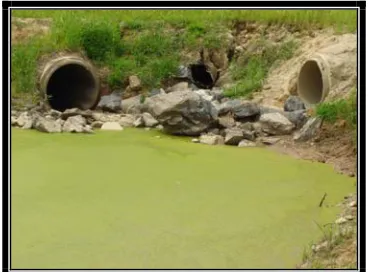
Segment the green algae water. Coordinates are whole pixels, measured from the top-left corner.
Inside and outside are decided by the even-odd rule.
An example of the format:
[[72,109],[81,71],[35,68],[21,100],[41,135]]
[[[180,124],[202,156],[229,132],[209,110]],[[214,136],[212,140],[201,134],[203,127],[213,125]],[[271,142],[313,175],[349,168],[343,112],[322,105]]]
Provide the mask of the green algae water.
[[[30,268],[294,268],[301,260],[304,248],[323,235],[317,224],[322,225],[333,221],[339,210],[334,205],[341,201],[345,195],[354,191],[354,179],[336,174],[330,166],[295,159],[260,148],[242,148],[193,144],[187,139],[163,136],[156,138],[157,133],[131,129],[120,132],[99,132],[94,135],[70,134],[48,134],[12,129],[12,193],[11,263],[13,269]],[[319,208],[319,203],[325,192],[327,197],[324,203],[330,206]]]

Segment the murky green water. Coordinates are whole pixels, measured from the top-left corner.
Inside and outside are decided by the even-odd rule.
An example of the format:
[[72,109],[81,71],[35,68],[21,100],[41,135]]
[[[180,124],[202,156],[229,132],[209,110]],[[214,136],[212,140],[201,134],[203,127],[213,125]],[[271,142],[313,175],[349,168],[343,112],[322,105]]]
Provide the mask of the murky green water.
[[101,132],[94,135],[43,134],[32,131],[12,130],[12,268],[292,268],[301,261],[303,248],[322,234],[315,222],[322,225],[333,220],[338,212],[337,208],[317,207],[323,195],[327,191],[326,204],[332,205],[337,203],[347,194],[354,191],[354,179],[338,175],[327,165],[297,160],[263,149],[254,148],[216,147],[190,143],[188,139],[154,138],[155,133],[142,130],[127,130],[120,132]]

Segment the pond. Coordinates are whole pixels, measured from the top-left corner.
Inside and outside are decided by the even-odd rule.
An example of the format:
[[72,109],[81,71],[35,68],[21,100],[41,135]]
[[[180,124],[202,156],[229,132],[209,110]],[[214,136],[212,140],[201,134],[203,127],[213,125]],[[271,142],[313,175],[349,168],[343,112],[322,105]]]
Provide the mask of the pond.
[[[94,135],[78,134],[46,134],[12,128],[12,240],[11,263],[13,269],[30,268],[293,268],[301,261],[304,248],[324,235],[318,227],[334,221],[339,211],[335,205],[346,195],[356,190],[354,183],[355,179],[339,175],[328,165],[299,160],[262,148],[241,148],[225,146],[210,146],[191,143],[190,139],[165,136],[153,131],[129,129],[119,132],[98,132]],[[324,193],[328,193],[323,208],[318,205]]]

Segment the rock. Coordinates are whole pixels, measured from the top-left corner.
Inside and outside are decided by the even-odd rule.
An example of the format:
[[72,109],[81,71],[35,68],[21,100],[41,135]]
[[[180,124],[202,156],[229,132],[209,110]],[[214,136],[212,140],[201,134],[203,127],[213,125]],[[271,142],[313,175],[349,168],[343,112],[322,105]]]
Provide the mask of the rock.
[[110,131],[122,131],[123,129],[119,123],[117,122],[107,122],[102,125],[101,130]]
[[138,116],[133,123],[133,126],[137,128],[141,128],[144,127],[145,123],[144,125],[143,117],[142,116]]
[[182,82],[178,83],[168,88],[167,88],[166,92],[168,93],[180,91],[184,91],[189,89],[188,82]]
[[288,112],[284,112],[284,114],[283,115],[292,123],[297,127],[295,128],[300,128],[307,122],[308,118],[308,116],[306,110],[296,110],[298,111]]
[[154,89],[152,90],[151,90],[148,96],[149,97],[150,97],[160,94],[165,94],[166,92],[162,89]]
[[119,124],[123,127],[133,127],[134,125],[135,118],[134,115],[129,114],[125,114],[127,115],[122,116],[119,121]]
[[222,136],[216,135],[201,135],[199,139],[199,142],[203,144],[214,145],[220,145],[224,144],[224,138]]
[[62,113],[62,112],[52,109],[51,109],[49,113],[50,115],[51,116],[56,119],[60,118]]
[[85,118],[92,118],[93,116],[93,112],[90,110],[81,110],[77,108],[73,108],[71,109],[66,109],[63,113],[62,112],[60,117],[64,120],[68,119],[69,117],[76,116],[80,115],[81,116]]
[[312,249],[314,252],[318,252],[322,250],[327,249],[329,244],[328,241],[324,241],[323,243],[313,246]]
[[315,136],[319,128],[321,127],[322,121],[319,117],[312,117],[314,118],[310,118],[307,122],[302,128],[299,132],[297,132],[293,138],[294,141],[298,142],[307,141],[311,139],[311,138]]
[[261,139],[260,137],[260,142],[266,145],[273,145],[280,141],[280,139],[275,137],[262,137]]
[[136,76],[134,75],[129,77],[129,87],[131,91],[135,92],[141,90],[141,82],[139,78]]
[[21,113],[17,119],[17,123],[16,125],[20,127],[22,127],[28,122],[31,120],[31,117],[28,112],[24,112],[22,113]]
[[345,218],[350,221],[354,219],[354,216],[352,215],[346,215]]
[[209,134],[216,135],[220,135],[220,130],[218,128],[214,128],[210,130],[209,129]]
[[89,134],[93,134],[94,132],[91,126],[90,125],[86,125],[83,129],[83,133]]
[[334,222],[337,224],[343,224],[347,222],[348,221],[345,217],[341,217],[339,218]]
[[146,112],[142,114],[142,118],[145,126],[148,127],[154,127],[160,123],[151,115],[152,114]]
[[257,145],[253,142],[245,139],[244,139],[240,141],[238,145],[238,147],[253,147]]
[[166,132],[172,134],[181,135],[196,136],[210,128],[217,120],[217,112],[211,102],[205,100],[195,93],[189,90],[177,91],[164,95],[158,95],[147,99],[145,105],[145,109],[156,119],[162,124]]
[[93,121],[93,120],[103,122],[117,122],[121,119],[121,115],[119,114],[108,113],[104,113],[94,112],[92,115],[91,120],[92,118],[92,122],[90,122],[92,125]]
[[11,110],[11,116],[13,116],[17,117],[18,115],[18,111],[14,110]]
[[39,131],[41,132],[50,133],[59,133],[62,131],[62,127],[60,122],[48,119],[42,117],[38,117],[35,121],[34,124],[34,128]]
[[262,125],[262,130],[271,135],[286,135],[291,133],[294,128],[294,125],[285,117],[282,114],[278,113],[268,113],[266,114],[262,114],[259,121]]
[[254,131],[249,130],[245,129],[242,129],[244,139],[246,139],[250,141],[255,141],[256,137],[256,132]]
[[305,105],[303,101],[297,96],[289,96],[285,102],[284,107],[284,111],[289,112],[290,112],[298,110],[303,110],[305,109]]
[[100,129],[102,127],[103,123],[102,121],[94,121],[91,125],[92,128],[96,129]]
[[160,131],[161,131],[165,128],[160,124],[156,126],[156,129]]
[[226,133],[225,140],[225,144],[228,145],[238,145],[241,140],[244,139],[243,133],[241,129],[236,128],[232,128],[230,129],[226,129],[225,132]]
[[84,127],[86,124],[86,119],[83,117],[79,115],[75,116],[72,116],[70,117],[64,122],[63,127],[63,132],[75,133],[79,133],[83,132],[84,128]]
[[242,120],[247,119],[247,118],[256,116],[260,114],[260,109],[258,105],[254,103],[250,102],[242,102],[242,103],[233,107],[233,111],[234,119],[237,120]]
[[17,119],[15,116],[11,116],[11,126],[16,126],[18,124]]
[[25,123],[22,128],[23,129],[32,129],[34,122],[35,121],[31,118],[29,118]]
[[357,202],[355,201],[353,201],[349,203],[349,206],[352,207],[357,207]]
[[237,99],[233,100],[230,100],[225,102],[220,105],[218,111],[218,115],[220,116],[224,115],[228,113],[232,113],[233,112],[233,108],[237,106],[241,105],[241,101]]
[[187,67],[183,65],[180,65],[178,68],[178,74],[177,76],[178,78],[187,79],[190,77],[190,69]]
[[208,101],[210,101],[214,100],[214,97],[210,95],[208,91],[203,89],[198,89],[200,90],[193,91],[198,94],[204,99]]
[[149,127],[145,127],[144,130],[146,131],[150,131],[152,129]]
[[200,140],[196,138],[195,138],[191,140],[193,143],[200,143]]
[[230,128],[234,127],[236,123],[235,122],[235,121],[231,115],[232,114],[228,114],[223,116],[222,116],[218,118],[218,122],[220,127],[225,128]]
[[209,93],[212,97],[213,95],[213,99],[219,102],[221,102],[221,100],[225,97],[224,94],[224,93],[222,89],[214,88],[209,92],[211,93]]
[[142,103],[142,99],[140,95],[138,95],[121,101],[121,108],[123,113],[136,114],[140,114],[141,112]]
[[97,109],[110,112],[117,112],[121,111],[121,104],[122,98],[120,94],[116,93],[113,93],[109,95],[102,96],[97,106]]

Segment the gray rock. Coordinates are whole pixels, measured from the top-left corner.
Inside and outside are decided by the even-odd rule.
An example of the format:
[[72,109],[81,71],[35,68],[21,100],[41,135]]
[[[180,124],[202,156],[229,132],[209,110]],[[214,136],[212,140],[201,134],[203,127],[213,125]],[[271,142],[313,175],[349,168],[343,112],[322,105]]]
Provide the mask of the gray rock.
[[260,109],[258,105],[256,103],[248,102],[244,101],[246,102],[243,102],[239,105],[237,105],[232,109],[235,121],[236,120],[242,120],[257,116],[260,114]]
[[204,99],[208,101],[210,101],[214,100],[214,97],[209,94],[209,91],[202,89],[198,89],[200,90],[193,91],[202,97]]
[[84,127],[86,124],[86,119],[83,117],[79,115],[75,116],[72,116],[70,117],[64,122],[63,127],[63,132],[72,133],[79,133],[83,132]]
[[211,102],[205,100],[197,94],[189,90],[178,91],[163,95],[158,95],[147,99],[145,103],[145,109],[164,126],[165,132],[172,134],[181,135],[196,136],[210,128],[217,120],[217,111],[214,107]]
[[79,115],[85,118],[92,118],[93,114],[94,113],[90,110],[86,110],[84,111],[77,108],[73,108],[71,109],[66,109],[63,113],[62,112],[60,117],[64,120],[66,120],[70,117],[76,116],[80,116]]
[[28,122],[31,120],[32,120],[31,117],[28,112],[25,112],[21,113],[17,119],[17,123],[16,125],[20,127],[22,127]]
[[296,133],[294,137],[293,136],[294,141],[298,142],[307,141],[311,139],[311,138],[315,136],[319,128],[321,127],[322,121],[319,117],[314,117],[310,119],[309,119],[299,132]]
[[214,128],[209,130],[209,134],[214,135],[220,135],[220,130],[218,128]]
[[91,126],[90,125],[86,125],[83,129],[83,133],[89,134],[93,134],[94,132]]
[[254,141],[256,138],[256,132],[254,131],[249,130],[245,129],[242,129],[244,139],[251,140],[249,141]]
[[137,117],[133,123],[133,126],[138,128],[143,127],[144,127],[145,124],[142,116],[138,116],[140,117]]
[[143,105],[141,95],[138,95],[121,101],[121,108],[123,113],[132,114],[139,114],[141,113],[142,103]]
[[275,137],[263,137],[261,138],[260,139],[260,140],[263,144],[268,145],[273,145],[280,141],[280,139]]
[[200,143],[200,140],[196,138],[195,138],[191,140],[193,143]]
[[19,123],[17,123],[17,118],[15,116],[11,116],[11,126],[15,126]]
[[94,121],[91,125],[92,128],[96,129],[100,129],[102,127],[103,123],[102,121]]
[[119,123],[117,122],[107,122],[102,125],[101,130],[110,131],[122,131],[123,129]]
[[187,79],[190,77],[190,69],[187,67],[183,65],[180,65],[178,68],[178,74],[177,76],[178,78]]
[[160,131],[161,131],[165,128],[160,124],[156,126],[156,129]]
[[11,116],[13,116],[17,117],[18,115],[18,111],[14,110],[11,110]]
[[138,91],[142,88],[140,79],[137,76],[133,75],[129,77],[129,86],[130,90],[136,92],[134,91]]
[[120,94],[116,93],[113,93],[109,95],[102,96],[97,106],[97,109],[110,112],[117,112],[121,111],[121,104],[122,98]]
[[52,109],[51,109],[49,113],[50,115],[51,116],[56,119],[60,118],[62,113],[62,112]]
[[241,105],[242,102],[240,100],[236,99],[234,100],[230,100],[225,102],[220,105],[218,111],[218,115],[220,116],[224,115],[228,113],[232,113],[233,112],[233,108],[237,106]]
[[203,144],[212,145],[220,145],[224,144],[224,138],[222,136],[216,135],[201,135],[199,139],[199,142]]
[[228,145],[238,145],[241,140],[244,139],[243,132],[241,129],[236,128],[232,128],[230,129],[226,129],[225,132],[226,133],[225,140],[225,144]]
[[151,115],[152,114],[146,112],[142,114],[142,118],[145,126],[148,127],[154,127],[160,123]]
[[105,122],[117,122],[121,119],[121,115],[120,114],[106,113],[94,112],[91,117],[92,121],[91,123],[92,123],[94,119],[94,121],[99,121],[104,123]]
[[218,122],[220,127],[225,128],[230,128],[234,127],[236,123],[231,114],[226,114],[228,115],[224,115],[218,118]]
[[134,115],[129,114],[125,114],[127,115],[122,116],[119,121],[119,124],[123,127],[133,127],[134,125],[135,118]]
[[298,128],[302,127],[308,119],[308,117],[306,113],[306,110],[298,110],[290,112],[284,112],[282,109],[273,107],[265,107],[261,106],[260,109],[261,114],[272,113],[279,113],[286,117],[286,118]]
[[35,121],[33,126],[34,126],[35,129],[41,132],[50,133],[59,133],[62,131],[62,127],[60,122],[48,119],[42,117],[38,117]]
[[33,125],[35,121],[31,118],[27,120],[23,126],[22,129],[32,129]]
[[291,133],[294,128],[294,126],[286,117],[279,113],[265,113],[267,114],[262,114],[259,121],[262,125],[262,130],[271,135],[286,135]]
[[166,92],[168,93],[180,91],[184,91],[189,89],[189,87],[188,82],[180,82],[176,84],[168,88],[167,88]]
[[150,97],[160,94],[165,94],[166,92],[162,89],[153,89],[153,91],[152,89],[148,95],[148,97]]
[[284,107],[284,111],[289,112],[295,111],[298,110],[303,110],[305,109],[305,105],[303,101],[297,96],[289,96],[287,100],[285,102]]
[[245,139],[244,139],[240,141],[238,145],[238,147],[253,147],[257,145],[253,142]]

